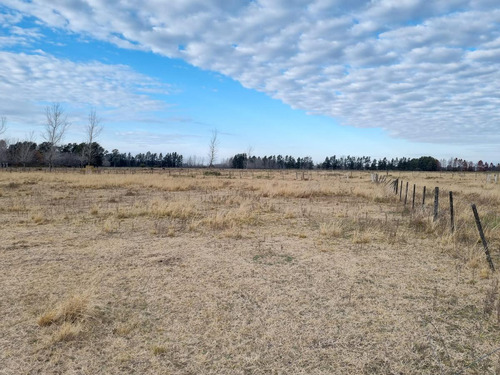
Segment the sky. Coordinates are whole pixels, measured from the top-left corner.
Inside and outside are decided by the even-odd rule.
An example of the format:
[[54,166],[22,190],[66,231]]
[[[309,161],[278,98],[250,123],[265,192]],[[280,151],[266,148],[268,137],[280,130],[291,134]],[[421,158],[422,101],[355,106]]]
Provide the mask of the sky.
[[109,151],[116,148],[121,152],[178,152],[187,157],[207,158],[210,139],[216,128],[219,142],[218,161],[236,154],[311,156],[316,163],[328,156],[416,157],[430,155],[440,159],[456,157],[474,161],[500,162],[500,3],[496,0],[349,0],[150,0],[132,1],[82,0],[0,0],[0,115],[7,119],[8,130],[3,136],[13,141],[26,139],[32,130],[36,141],[41,142],[47,104],[61,103],[71,123],[63,142],[84,142],[89,110],[95,109],[104,128],[97,141]]

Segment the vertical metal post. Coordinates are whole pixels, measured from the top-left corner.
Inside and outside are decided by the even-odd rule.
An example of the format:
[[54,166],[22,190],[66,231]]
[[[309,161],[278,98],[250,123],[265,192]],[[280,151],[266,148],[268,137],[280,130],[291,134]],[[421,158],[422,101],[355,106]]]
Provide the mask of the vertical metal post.
[[489,266],[492,271],[495,271],[494,265],[492,261],[491,257],[485,237],[479,217],[476,206],[475,204],[472,204],[471,207],[473,211],[476,223],[482,242],[485,252],[486,256]]
[[452,191],[449,192],[450,210],[450,226],[451,232],[453,235],[455,227],[454,220],[454,214],[453,199],[453,195]]

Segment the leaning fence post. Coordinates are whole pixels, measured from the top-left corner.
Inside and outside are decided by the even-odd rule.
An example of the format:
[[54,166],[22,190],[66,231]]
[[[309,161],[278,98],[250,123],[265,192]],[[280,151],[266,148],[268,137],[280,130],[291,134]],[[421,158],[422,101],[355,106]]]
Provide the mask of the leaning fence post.
[[454,214],[453,199],[453,195],[452,191],[449,192],[450,210],[450,226],[451,232],[453,235],[455,227],[454,222]]
[[405,197],[404,202],[405,207],[407,203],[408,189],[409,183],[407,180],[406,184]]
[[415,207],[415,198],[416,188],[416,184],[414,184],[413,189],[412,207],[413,210]]
[[482,241],[486,256],[489,266],[492,271],[496,271],[495,270],[491,257],[485,237],[479,217],[476,206],[475,204],[472,204],[471,207],[473,211],[477,227]]
[[436,221],[438,218],[439,197],[439,187],[435,187],[434,207],[434,216],[433,221]]
[[422,206],[426,205],[425,204],[426,192],[426,186],[423,187],[423,191]]

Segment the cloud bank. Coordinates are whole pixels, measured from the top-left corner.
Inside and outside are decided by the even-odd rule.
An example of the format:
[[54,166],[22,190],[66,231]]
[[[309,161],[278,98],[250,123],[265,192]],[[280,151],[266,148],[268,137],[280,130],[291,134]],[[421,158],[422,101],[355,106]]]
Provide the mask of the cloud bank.
[[43,111],[39,107],[52,102],[65,102],[75,109],[81,109],[85,118],[89,106],[99,107],[116,118],[128,119],[142,111],[152,111],[164,109],[165,105],[163,101],[153,99],[150,94],[154,93],[165,94],[167,88],[162,84],[123,65],[110,65],[97,62],[83,63],[76,63],[69,60],[61,59],[42,52],[30,54],[0,51],[0,92],[4,93],[0,106],[0,112],[8,118],[9,122],[22,123],[28,119],[36,124],[44,123]]
[[[11,18],[20,15],[35,17],[46,26],[88,36],[126,48],[145,50],[173,58],[180,58],[197,67],[222,73],[238,81],[245,87],[261,91],[295,108],[335,118],[347,126],[383,128],[393,136],[414,141],[445,143],[492,143],[500,141],[500,92],[497,87],[500,80],[500,10],[495,0],[454,0],[433,2],[422,0],[376,0],[368,1],[316,0],[312,1],[296,0],[171,0],[167,2],[144,0],[140,3],[99,0],[50,1],[46,0],[3,0],[4,4],[12,10]],[[2,53],[0,59],[9,59],[9,66],[23,65],[14,56]],[[48,56],[22,56],[30,60],[43,60],[44,65],[54,63]],[[109,95],[116,90],[112,83],[102,95]],[[21,40],[27,36],[19,34],[11,36]],[[143,106],[155,105],[144,99]],[[131,99],[117,97],[116,102]],[[92,64],[84,69],[92,71]]]

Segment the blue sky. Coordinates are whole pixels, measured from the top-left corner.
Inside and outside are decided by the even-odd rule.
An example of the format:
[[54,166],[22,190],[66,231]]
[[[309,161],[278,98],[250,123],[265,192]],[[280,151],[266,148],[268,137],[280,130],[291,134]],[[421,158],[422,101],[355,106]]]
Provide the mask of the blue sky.
[[8,131],[3,135],[12,141],[24,139],[31,130],[40,142],[44,121],[44,107],[53,101],[62,103],[72,124],[63,142],[82,142],[89,109],[95,108],[105,127],[98,141],[108,150],[116,148],[123,152],[179,152],[186,156],[206,157],[213,128],[218,130],[220,143],[219,160],[250,149],[257,155],[276,154],[313,157],[316,163],[331,155],[369,155],[377,158],[431,155],[441,159],[455,157],[499,163],[500,125],[500,6],[493,0],[455,0],[432,2],[417,0],[342,1],[338,0],[263,0],[257,1],[185,0],[126,2],[92,1],[0,0],[0,115],[7,117]]

